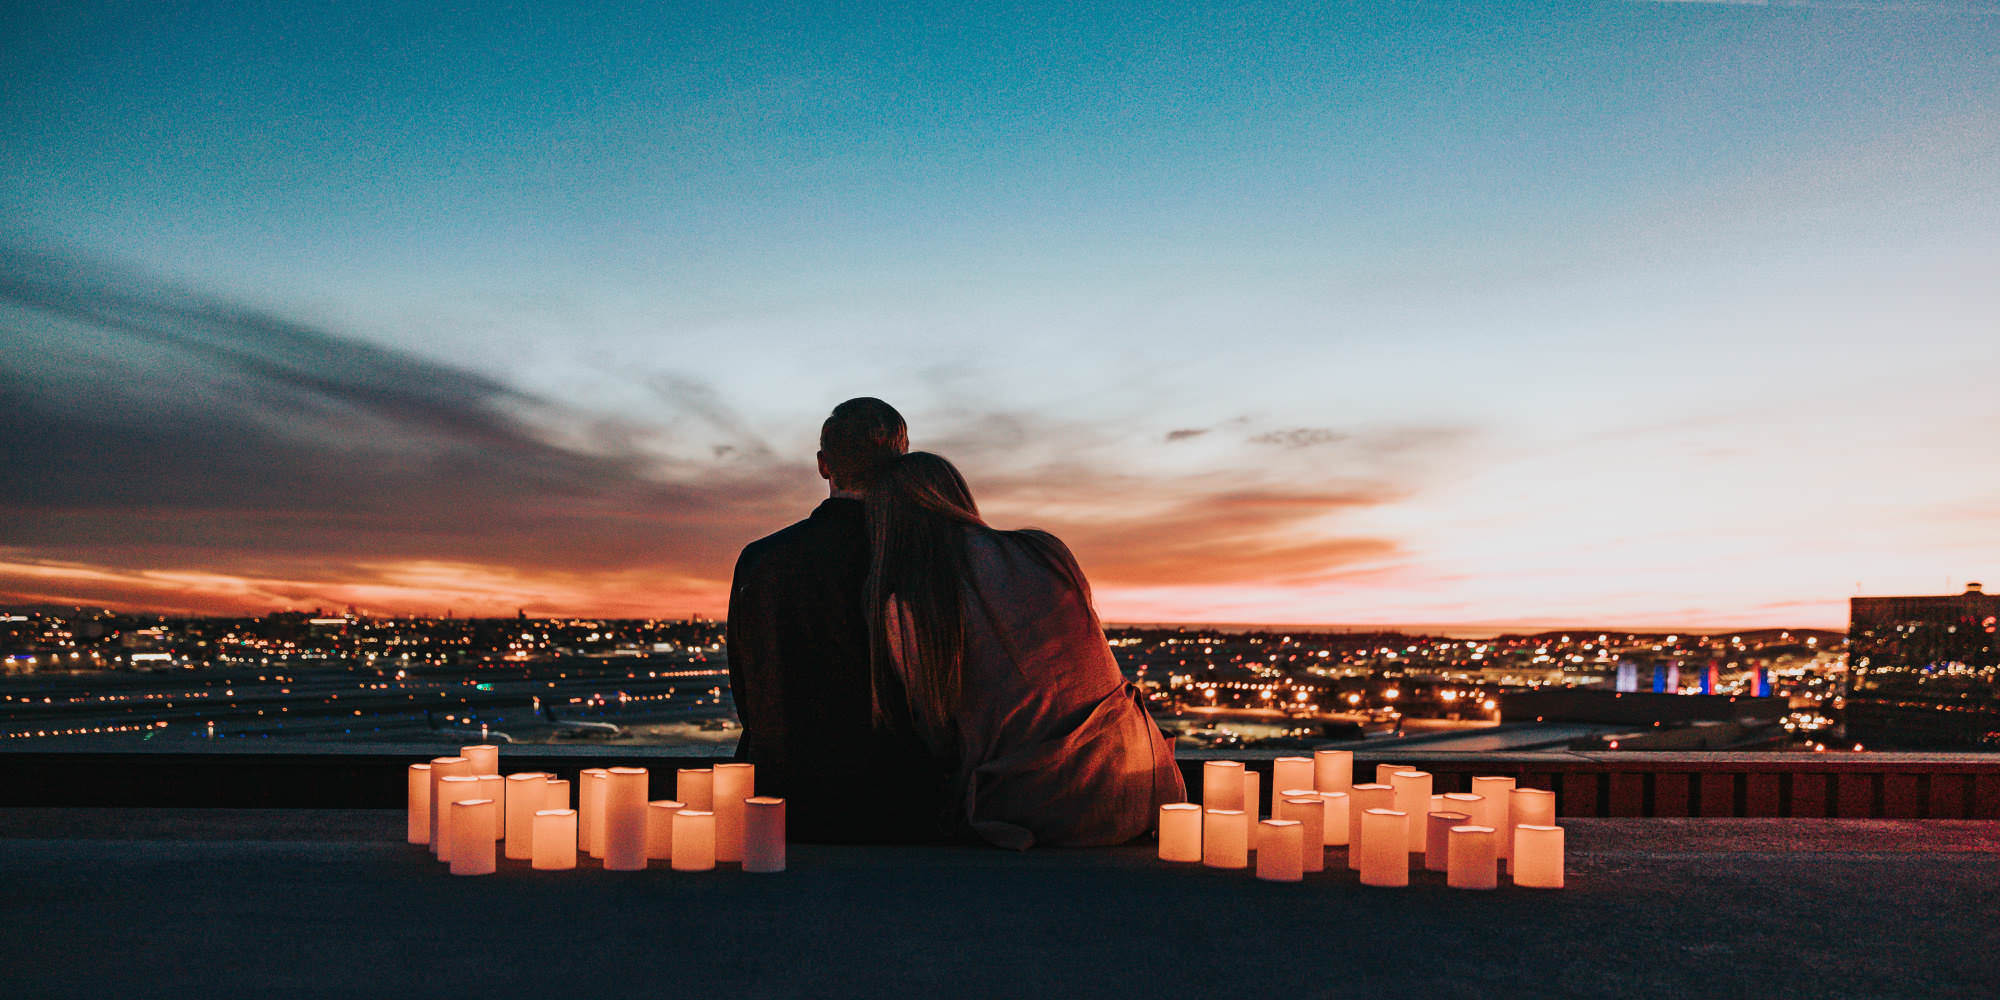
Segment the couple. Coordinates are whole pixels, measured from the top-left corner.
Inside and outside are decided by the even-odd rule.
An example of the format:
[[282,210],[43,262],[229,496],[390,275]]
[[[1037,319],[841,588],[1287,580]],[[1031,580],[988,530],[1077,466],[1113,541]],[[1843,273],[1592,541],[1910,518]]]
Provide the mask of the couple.
[[1143,694],[1119,673],[1078,564],[1061,541],[1041,531],[996,531],[985,524],[959,471],[939,455],[908,452],[902,416],[882,400],[858,397],[838,405],[822,426],[817,464],[831,491],[809,518],[746,546],[735,568],[726,629],[731,682],[743,730],[736,757],[758,765],[759,793],[786,796],[794,839],[833,841],[898,841],[975,838],[1007,848],[1116,844],[1148,832],[1161,803],[1183,801],[1184,787],[1170,747],[1144,709]]

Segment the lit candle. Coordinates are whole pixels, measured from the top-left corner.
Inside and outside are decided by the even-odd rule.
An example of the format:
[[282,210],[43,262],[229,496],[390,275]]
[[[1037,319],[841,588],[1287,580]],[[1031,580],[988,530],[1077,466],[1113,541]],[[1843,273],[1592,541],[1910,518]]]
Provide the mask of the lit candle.
[[455,875],[475,875],[492,874],[497,870],[495,840],[489,833],[499,809],[495,801],[485,798],[456,800],[452,805],[450,823],[452,840],[449,871]]
[[504,795],[505,781],[503,777],[497,774],[476,774],[479,784],[478,797],[493,800],[496,808],[490,811],[491,821],[490,835],[496,842],[504,837]]
[[684,808],[684,804],[674,800],[657,800],[649,803],[646,812],[646,855],[649,860],[670,860],[672,843],[672,816]]
[[430,835],[431,787],[430,771],[432,766],[427,763],[409,764],[407,775],[407,842],[411,844],[428,844]]
[[1427,835],[1423,866],[1428,870],[1442,872],[1448,870],[1448,846],[1450,829],[1467,824],[1469,818],[1464,812],[1434,811],[1427,815],[1425,824]]
[[1511,839],[1511,825],[1509,821],[1509,794],[1516,784],[1516,779],[1510,777],[1476,776],[1471,779],[1471,792],[1482,796],[1485,802],[1485,812],[1478,824],[1494,828],[1496,832],[1496,857],[1503,858],[1508,856]]
[[531,868],[539,870],[568,870],[576,868],[577,854],[577,812],[567,808],[538,810],[534,816],[533,850]]
[[483,744],[482,745],[462,746],[459,754],[472,763],[472,774],[477,775],[498,775],[498,749],[497,745]]
[[1234,761],[1208,761],[1203,764],[1203,786],[1202,805],[1204,809],[1242,811],[1244,807],[1243,798],[1246,770],[1242,763]]
[[1406,813],[1390,809],[1370,808],[1363,813],[1362,834],[1358,848],[1360,881],[1365,885],[1387,887],[1408,885],[1409,878],[1408,837],[1408,817]]
[[506,779],[505,814],[505,857],[512,860],[529,860],[532,856],[533,819],[536,812],[546,807],[545,796],[548,786],[548,775],[540,772],[527,772],[508,775]]
[[1447,847],[1447,885],[1454,888],[1471,889],[1492,889],[1497,887],[1497,865],[1494,828],[1482,825],[1459,825],[1449,831]]
[[1318,872],[1324,870],[1324,836],[1325,804],[1316,793],[1293,789],[1274,802],[1273,818],[1298,822],[1303,829],[1301,847],[1302,872]]
[[1427,834],[1422,818],[1430,811],[1433,779],[1430,773],[1412,770],[1405,770],[1393,773],[1390,782],[1394,791],[1394,809],[1412,817],[1407,834],[1409,853],[1420,854],[1425,850]]
[[[1530,788],[1514,788],[1509,793],[1509,825],[1501,829],[1501,836],[1517,844],[1518,840],[1511,831],[1525,824],[1552,826],[1554,822],[1554,795],[1552,791]],[[1501,854],[1508,862],[1508,870],[1512,870],[1513,851],[1511,847]]]
[[544,809],[571,809],[570,782],[566,779],[552,778],[548,781],[543,793]]
[[1411,771],[1416,769],[1408,765],[1384,763],[1376,765],[1376,776],[1375,783],[1388,785],[1392,784],[1391,777],[1394,773],[1401,771]]
[[431,761],[430,777],[431,783],[430,796],[431,806],[428,844],[432,854],[436,855],[449,852],[440,842],[440,827],[444,821],[439,804],[443,778],[447,776],[472,776],[471,762],[462,757],[452,756],[436,758]]
[[1521,887],[1559,889],[1564,887],[1564,838],[1562,828],[1553,825],[1521,824],[1515,827],[1514,855],[1510,866],[1515,884]]
[[580,838],[580,848],[592,858],[602,858],[602,814],[604,782],[608,780],[608,769],[590,768],[580,772],[577,791],[579,808]]
[[785,803],[782,798],[757,796],[743,801],[743,868],[745,872],[762,873],[783,872],[786,867],[786,832]]
[[1342,846],[1349,843],[1350,829],[1350,795],[1346,792],[1320,792],[1319,797],[1325,806],[1325,817],[1323,827],[1324,846]]
[[754,765],[747,763],[717,764],[712,771],[712,810],[715,814],[716,840],[716,859],[720,862],[740,862],[744,856],[744,801],[754,795]]
[[[1289,789],[1315,788],[1314,763],[1312,758],[1299,756],[1277,757],[1273,762],[1271,788],[1273,792]],[[1275,816],[1276,799],[1274,795],[1273,812]]]
[[1315,776],[1315,787],[1318,792],[1348,792],[1352,786],[1353,756],[1352,751],[1340,750],[1317,750],[1314,754]]
[[1492,825],[1482,821],[1484,816],[1484,800],[1482,796],[1468,793],[1448,793],[1442,797],[1444,801],[1443,806],[1433,811],[1448,811],[1465,813],[1469,817],[1465,825]]
[[1349,805],[1350,820],[1349,833],[1348,868],[1358,871],[1361,866],[1360,856],[1363,841],[1362,826],[1363,818],[1368,811],[1376,809],[1392,809],[1394,802],[1394,792],[1391,786],[1383,784],[1363,784],[1352,786]]
[[439,780],[438,794],[434,801],[433,815],[439,822],[432,844],[440,861],[450,861],[455,842],[453,828],[454,821],[458,818],[449,807],[456,802],[479,798],[479,779],[472,775],[448,775]]
[[648,774],[647,769],[635,767],[612,767],[600,783],[604,788],[601,803],[601,829],[603,868],[612,871],[642,871],[647,864],[646,837]]
[[1203,860],[1201,831],[1202,809],[1198,804],[1182,802],[1161,805],[1159,815],[1159,859],[1170,862],[1198,862]]
[[711,811],[682,808],[673,818],[673,844],[671,866],[675,871],[705,871],[715,868],[714,843],[714,815]]
[[685,803],[687,808],[699,811],[712,811],[713,770],[709,768],[679,769],[676,776],[676,800]]
[[1241,810],[1204,809],[1203,864],[1210,867],[1239,869],[1248,866],[1247,828]]
[[1302,877],[1302,845],[1304,830],[1303,824],[1297,821],[1278,819],[1270,819],[1258,823],[1259,846],[1256,875],[1259,879],[1274,881],[1300,881]]
[[1246,769],[1244,776],[1244,794],[1245,832],[1246,844],[1250,850],[1256,850],[1257,840],[1255,833],[1255,827],[1260,817],[1262,800],[1260,784],[1261,777],[1257,772]]

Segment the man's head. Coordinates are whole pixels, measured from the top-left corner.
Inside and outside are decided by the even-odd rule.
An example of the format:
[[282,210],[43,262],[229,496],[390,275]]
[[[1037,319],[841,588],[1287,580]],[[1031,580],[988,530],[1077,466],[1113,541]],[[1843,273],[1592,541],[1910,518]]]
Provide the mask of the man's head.
[[822,426],[818,463],[820,474],[829,481],[834,492],[858,494],[864,492],[868,478],[878,466],[905,453],[908,448],[907,428],[901,415],[885,401],[871,397],[861,397],[848,400],[836,406]]

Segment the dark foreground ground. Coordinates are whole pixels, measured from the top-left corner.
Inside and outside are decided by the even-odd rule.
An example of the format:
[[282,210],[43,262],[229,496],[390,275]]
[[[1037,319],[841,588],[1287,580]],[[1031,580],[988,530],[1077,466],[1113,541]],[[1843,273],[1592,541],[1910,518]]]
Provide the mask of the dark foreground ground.
[[1300,885],[1263,884],[1246,874],[1161,865],[1148,848],[1014,853],[969,849],[795,847],[787,874],[534,872],[520,864],[491,877],[455,878],[401,838],[401,813],[372,811],[0,809],[0,995],[12,997],[1005,997],[1789,997],[1993,997],[2000,994],[2000,823],[1972,821],[1656,819],[1570,821],[1570,889],[1459,892],[1420,872],[1409,890],[1366,889],[1341,867]]

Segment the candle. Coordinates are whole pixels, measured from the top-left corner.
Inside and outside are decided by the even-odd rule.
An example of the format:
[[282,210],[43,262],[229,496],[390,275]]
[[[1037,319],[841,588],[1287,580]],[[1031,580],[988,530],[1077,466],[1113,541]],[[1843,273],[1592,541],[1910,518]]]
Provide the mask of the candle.
[[1225,868],[1245,868],[1248,863],[1248,831],[1241,810],[1205,809],[1204,814],[1203,847],[1203,864],[1210,867]]
[[449,807],[456,802],[478,798],[479,778],[469,775],[448,775],[440,779],[437,795],[434,801],[433,814],[438,820],[438,828],[432,843],[439,861],[450,861],[455,842],[452,824],[458,817]]
[[1516,780],[1511,777],[1476,776],[1471,779],[1471,792],[1482,796],[1485,801],[1485,813],[1480,824],[1496,829],[1496,857],[1503,858],[1508,856],[1511,839],[1511,825],[1509,821],[1509,794],[1516,784]]
[[1363,813],[1362,834],[1359,846],[1354,851],[1359,857],[1360,880],[1364,885],[1388,887],[1408,885],[1409,865],[1407,846],[1408,815],[1393,809],[1370,808]]
[[471,762],[473,775],[498,775],[498,749],[497,745],[483,744],[461,747],[459,755]]
[[[1298,756],[1277,757],[1273,762],[1271,790],[1275,792],[1287,789],[1297,789],[1314,788],[1315,777],[1313,758]],[[1272,808],[1275,815],[1275,795]]]
[[428,843],[430,850],[434,855],[446,850],[440,843],[440,827],[444,820],[440,809],[441,780],[447,776],[472,776],[471,763],[463,757],[453,756],[436,758],[431,761],[430,777],[431,781],[430,794],[431,806]]
[[1345,750],[1318,750],[1314,752],[1315,787],[1318,792],[1348,792],[1352,785],[1353,753]]
[[1263,880],[1296,882],[1302,879],[1302,845],[1304,828],[1299,821],[1272,819],[1258,823],[1259,845],[1256,876]]
[[591,857],[602,859],[602,812],[604,783],[608,778],[608,770],[601,768],[589,768],[580,772],[578,789],[580,848]]
[[1449,811],[1434,811],[1427,815],[1425,824],[1427,835],[1424,857],[1424,866],[1428,871],[1447,872],[1449,832],[1453,827],[1465,825],[1469,818],[1465,813]]
[[1564,887],[1564,838],[1562,828],[1553,825],[1535,824],[1521,824],[1516,826],[1513,856],[1510,866],[1515,884],[1520,887],[1559,889]]
[[478,797],[493,800],[496,808],[490,811],[491,821],[490,835],[497,841],[504,837],[504,778],[497,774],[476,774],[479,785]]
[[673,818],[673,842],[671,868],[677,871],[705,871],[715,868],[714,843],[714,815],[711,811],[682,808]]
[[1198,804],[1182,802],[1161,805],[1159,815],[1159,859],[1170,862],[1198,862],[1203,860],[1201,831],[1202,809]]
[[1393,773],[1390,782],[1394,791],[1394,809],[1403,812],[1412,819],[1407,832],[1409,853],[1420,854],[1425,850],[1427,834],[1422,819],[1430,810],[1433,779],[1430,773],[1412,770],[1406,770]]
[[1434,812],[1445,811],[1444,796],[1440,794],[1433,793],[1429,798],[1427,812]]
[[1383,763],[1376,766],[1376,776],[1375,783],[1387,785],[1392,784],[1391,777],[1394,773],[1401,771],[1412,771],[1416,769],[1408,765]]
[[1325,806],[1325,814],[1323,836],[1325,846],[1342,846],[1349,843],[1350,832],[1350,795],[1345,792],[1320,792],[1319,797]]
[[643,871],[647,862],[646,839],[648,775],[647,769],[635,767],[612,767],[599,783],[603,786],[600,823],[603,867],[611,871]]
[[785,802],[782,798],[757,796],[746,799],[743,803],[743,868],[745,872],[762,873],[783,872],[786,867],[786,835]]
[[1454,888],[1471,889],[1492,889],[1497,887],[1497,869],[1494,828],[1475,824],[1452,827],[1449,833],[1447,847],[1447,885]]
[[569,780],[551,777],[543,793],[543,808],[554,809],[572,809]]
[[407,842],[411,844],[428,844],[430,835],[431,790],[431,765],[427,763],[410,764],[407,773]]
[[1294,790],[1274,802],[1273,818],[1298,822],[1303,829],[1301,847],[1302,872],[1318,872],[1324,870],[1324,840],[1325,804],[1316,793]]
[[506,779],[507,792],[504,800],[505,822],[505,857],[512,860],[529,860],[532,856],[533,818],[535,813],[545,807],[545,795],[548,788],[547,774],[539,772],[509,774]]
[[1394,792],[1390,786],[1381,784],[1361,784],[1352,787],[1349,804],[1350,823],[1349,834],[1348,868],[1359,871],[1362,840],[1362,824],[1365,814],[1371,809],[1392,809],[1394,802]]
[[1442,797],[1444,801],[1442,807],[1434,811],[1445,811],[1462,812],[1468,815],[1467,825],[1492,825],[1482,822],[1484,815],[1484,800],[1482,796],[1468,793],[1448,793]]
[[576,867],[577,824],[578,817],[576,811],[566,808],[540,810],[535,813],[531,867],[537,870],[570,870]]
[[712,792],[713,771],[710,767],[697,769],[678,769],[676,777],[676,799],[686,804],[687,808],[702,811],[711,811],[713,803]]
[[[1513,836],[1512,830],[1526,824],[1549,826],[1554,824],[1554,795],[1552,791],[1530,788],[1514,788],[1508,793],[1509,811],[1508,826],[1501,828],[1500,836],[1517,844],[1519,840]],[[1502,853],[1501,857],[1508,860],[1507,868],[1511,871],[1512,845]]]
[[475,875],[492,874],[497,870],[495,840],[489,833],[499,809],[498,804],[490,798],[456,800],[452,805],[450,823],[452,839],[449,871],[454,875]]
[[1244,790],[1245,836],[1248,849],[1255,851],[1257,842],[1255,827],[1261,812],[1262,799],[1259,773],[1246,769],[1244,775]]
[[657,800],[649,803],[646,812],[646,855],[649,860],[670,860],[672,843],[672,816],[684,808],[684,804],[674,800]]
[[1242,811],[1244,807],[1243,798],[1246,770],[1240,762],[1230,761],[1208,761],[1203,764],[1203,787],[1202,804],[1205,809]]
[[717,764],[712,771],[712,810],[715,814],[716,838],[716,859],[720,862],[740,862],[744,856],[744,801],[754,795],[754,765],[747,763]]

